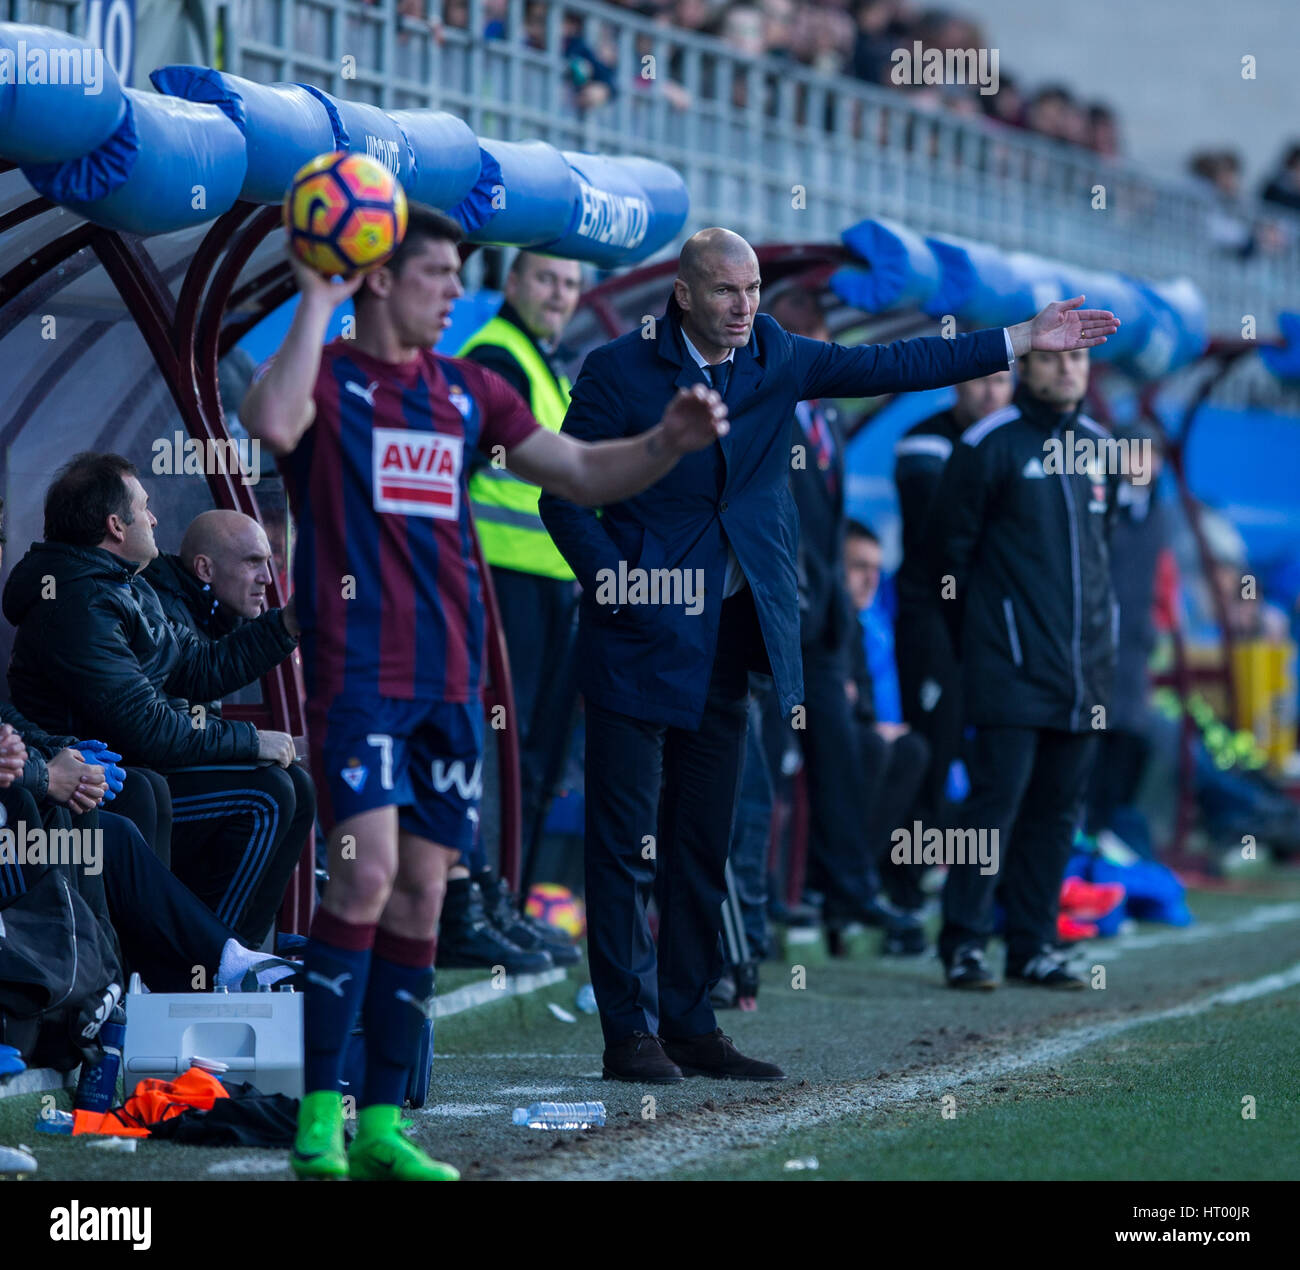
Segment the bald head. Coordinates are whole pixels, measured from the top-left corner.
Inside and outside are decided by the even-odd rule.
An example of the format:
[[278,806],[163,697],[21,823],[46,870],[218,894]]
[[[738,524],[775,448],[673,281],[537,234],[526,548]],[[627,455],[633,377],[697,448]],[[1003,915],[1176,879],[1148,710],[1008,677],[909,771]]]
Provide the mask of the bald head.
[[697,232],[686,241],[679,256],[678,275],[674,283],[674,296],[683,315],[683,326],[690,340],[711,364],[727,359],[728,352],[749,342],[753,319],[758,307],[761,277],[756,254],[747,242],[732,231],[715,226]]
[[711,227],[699,231],[690,237],[683,246],[679,256],[678,276],[692,286],[706,281],[722,266],[730,265],[751,266],[756,274],[758,269],[757,260],[752,248],[740,235],[721,227]]
[[266,534],[256,520],[240,512],[220,509],[203,512],[191,522],[184,535],[179,554],[184,567],[200,581],[210,586],[214,596],[224,607],[246,618],[257,616],[265,608],[271,577],[271,552]]

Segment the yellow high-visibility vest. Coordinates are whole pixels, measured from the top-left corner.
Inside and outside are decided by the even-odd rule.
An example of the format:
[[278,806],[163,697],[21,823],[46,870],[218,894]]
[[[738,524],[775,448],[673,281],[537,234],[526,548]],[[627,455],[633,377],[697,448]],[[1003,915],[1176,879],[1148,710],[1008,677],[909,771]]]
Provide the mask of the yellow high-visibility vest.
[[[574,580],[574,575],[546,531],[539,514],[540,487],[522,481],[503,468],[487,466],[475,473],[469,484],[469,495],[474,504],[475,521],[486,560],[491,565],[563,580]],[[508,320],[496,315],[463,345],[456,356],[464,357],[475,348],[487,344],[503,348],[518,362],[530,384],[530,408],[539,425],[558,434],[568,408],[571,384],[563,375],[557,382],[530,337]]]

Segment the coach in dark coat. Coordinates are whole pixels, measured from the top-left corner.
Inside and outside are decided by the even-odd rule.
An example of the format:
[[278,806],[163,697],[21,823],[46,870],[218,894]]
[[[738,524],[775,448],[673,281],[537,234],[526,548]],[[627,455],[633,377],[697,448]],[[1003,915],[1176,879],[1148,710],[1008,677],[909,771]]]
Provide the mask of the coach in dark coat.
[[[544,523],[583,587],[579,635],[580,685],[586,697],[586,882],[592,979],[603,1022],[606,1076],[642,1081],[674,1081],[690,1073],[763,1080],[781,1079],[780,1069],[739,1055],[717,1027],[708,996],[724,968],[719,940],[725,864],[746,728],[747,672],[771,672],[781,710],[787,715],[803,699],[796,558],[799,525],[788,479],[795,402],[807,398],[876,395],[945,385],[1006,368],[1010,351],[1101,342],[1115,327],[1113,315],[1055,304],[1017,328],[848,348],[791,335],[758,308],[761,272],[751,247],[732,232],[712,227],[687,240],[665,315],[590,353],[574,388],[563,431],[588,442],[646,432],[679,387],[711,383],[729,407],[730,430],[717,444],[683,459],[670,474],[642,493],[598,513],[544,494],[539,505]],[[660,917],[658,954],[645,915],[653,885]],[[669,582],[668,595],[649,588]]]

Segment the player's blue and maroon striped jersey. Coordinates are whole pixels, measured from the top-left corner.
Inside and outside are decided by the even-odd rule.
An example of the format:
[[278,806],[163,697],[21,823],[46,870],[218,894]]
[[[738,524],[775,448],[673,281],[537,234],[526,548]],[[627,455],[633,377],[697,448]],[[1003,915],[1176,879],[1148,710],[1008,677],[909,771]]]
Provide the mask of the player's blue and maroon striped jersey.
[[539,428],[520,396],[501,378],[481,365],[424,351],[408,364],[383,363],[340,339],[325,346],[315,392],[316,419],[292,454],[280,460],[298,533],[294,557],[294,582],[308,696],[326,702],[339,694],[464,703],[480,694],[486,623],[479,573],[472,555],[466,460],[475,446],[490,456],[497,445],[508,451]]

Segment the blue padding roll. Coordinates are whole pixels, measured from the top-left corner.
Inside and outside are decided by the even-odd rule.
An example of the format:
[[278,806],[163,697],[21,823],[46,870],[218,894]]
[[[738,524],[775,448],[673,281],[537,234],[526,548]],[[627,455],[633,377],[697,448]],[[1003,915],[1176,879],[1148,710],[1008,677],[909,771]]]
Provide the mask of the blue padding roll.
[[840,271],[830,279],[832,287],[839,291],[835,278],[844,274],[839,283],[852,294],[839,293],[845,301],[868,312],[880,312],[897,308],[922,306],[933,296],[940,283],[940,264],[922,237],[896,222],[877,218],[864,220],[842,232],[843,243],[870,266],[869,272],[856,269]]
[[1263,346],[1260,350],[1260,356],[1266,367],[1272,374],[1286,381],[1300,382],[1300,313],[1285,311],[1279,314],[1278,324],[1283,340],[1281,347]]
[[556,241],[567,229],[577,195],[577,178],[567,160],[551,145],[542,141],[510,142],[480,138],[481,172],[471,192],[448,212],[462,223],[471,241],[530,247]]
[[577,195],[565,233],[552,242],[541,244],[539,250],[558,256],[583,260],[605,269],[643,260],[674,239],[686,221],[690,201],[681,175],[667,165],[638,157],[615,158],[566,150],[563,155],[576,177]]
[[480,174],[481,165],[478,141],[468,123],[446,112],[420,109],[387,112],[404,136],[413,159],[411,177],[403,183],[407,194],[413,200],[444,210],[458,204],[472,189]]
[[335,148],[334,128],[324,102],[297,84],[266,85],[200,66],[174,65],[155,70],[150,77],[158,92],[218,107],[244,133],[247,150],[247,169],[240,197],[248,201],[271,204],[280,203],[297,170],[312,159]]
[[[115,72],[101,51],[70,35],[34,25],[0,23],[0,156],[18,163],[57,163],[82,157],[108,140],[121,127],[125,110],[123,91]],[[34,75],[45,82],[31,82]]]
[[128,89],[124,91],[127,113],[119,130],[97,150],[71,163],[24,166],[23,173],[38,191],[100,225],[139,234],[164,233],[211,221],[235,204],[243,181],[246,162],[243,134],[219,108]]
[[334,145],[325,148],[365,153],[385,166],[405,188],[410,181],[414,162],[406,137],[398,123],[378,107],[365,103],[344,101],[312,85],[298,85],[320,100],[325,107],[334,130]]
[[1208,330],[1204,300],[1196,286],[1185,278],[1156,284],[1137,284],[1137,290],[1149,308],[1151,321],[1146,337],[1138,348],[1122,361],[1125,367],[1142,378],[1159,378],[1197,359],[1206,347]]
[[1031,318],[1036,311],[1032,288],[1015,271],[1004,252],[988,245],[948,236],[930,236],[926,241],[940,266],[940,284],[923,309],[929,316],[940,318],[950,314],[969,327],[1008,326]]

